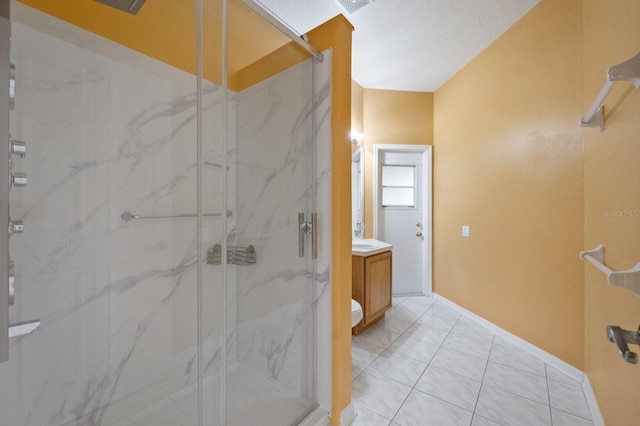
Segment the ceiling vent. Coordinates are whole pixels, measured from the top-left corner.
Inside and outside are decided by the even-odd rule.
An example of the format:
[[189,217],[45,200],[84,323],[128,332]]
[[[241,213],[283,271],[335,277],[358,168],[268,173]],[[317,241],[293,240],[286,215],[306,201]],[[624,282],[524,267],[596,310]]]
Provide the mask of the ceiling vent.
[[144,4],[146,0],[94,0],[100,3],[113,7],[119,10],[127,12],[134,15],[137,13]]
[[365,6],[371,3],[376,0],[336,0],[338,4],[339,4],[350,14],[352,14],[359,10]]

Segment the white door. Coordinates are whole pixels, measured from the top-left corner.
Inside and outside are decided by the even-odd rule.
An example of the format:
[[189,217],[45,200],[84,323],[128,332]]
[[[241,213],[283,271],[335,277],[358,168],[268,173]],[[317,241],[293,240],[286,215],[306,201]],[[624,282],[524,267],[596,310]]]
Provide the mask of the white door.
[[431,294],[430,273],[430,247],[431,235],[430,214],[430,162],[426,157],[431,153],[414,147],[409,151],[402,149],[377,149],[376,210],[376,238],[393,245],[393,263],[392,267],[393,295]]

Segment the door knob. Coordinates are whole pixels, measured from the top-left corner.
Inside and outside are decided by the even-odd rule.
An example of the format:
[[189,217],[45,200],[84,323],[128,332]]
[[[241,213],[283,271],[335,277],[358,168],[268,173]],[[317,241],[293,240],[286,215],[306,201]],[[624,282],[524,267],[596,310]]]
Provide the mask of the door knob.
[[422,231],[421,233],[420,231],[416,233],[416,236],[421,237],[423,237]]

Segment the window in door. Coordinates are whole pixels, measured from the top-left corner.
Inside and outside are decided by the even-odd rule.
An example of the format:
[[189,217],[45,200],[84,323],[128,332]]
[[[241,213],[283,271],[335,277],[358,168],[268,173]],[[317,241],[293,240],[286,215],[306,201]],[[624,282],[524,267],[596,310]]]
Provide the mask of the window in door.
[[382,187],[382,207],[391,208],[416,208],[416,167],[412,165],[381,165],[382,179],[381,178]]

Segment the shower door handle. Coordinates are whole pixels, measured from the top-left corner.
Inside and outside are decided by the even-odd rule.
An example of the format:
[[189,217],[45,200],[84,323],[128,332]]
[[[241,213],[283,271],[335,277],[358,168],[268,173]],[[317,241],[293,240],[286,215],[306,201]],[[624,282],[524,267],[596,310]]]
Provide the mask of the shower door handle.
[[305,240],[304,238],[305,234],[311,234],[312,238],[312,259],[317,259],[317,250],[318,244],[317,233],[317,213],[311,213],[311,222],[306,222],[304,218],[304,213],[299,213],[298,217],[299,219],[298,233],[299,253],[299,257],[305,257]]
[[318,253],[318,238],[317,217],[317,213],[313,212],[315,213],[312,213],[312,259],[317,259]]

